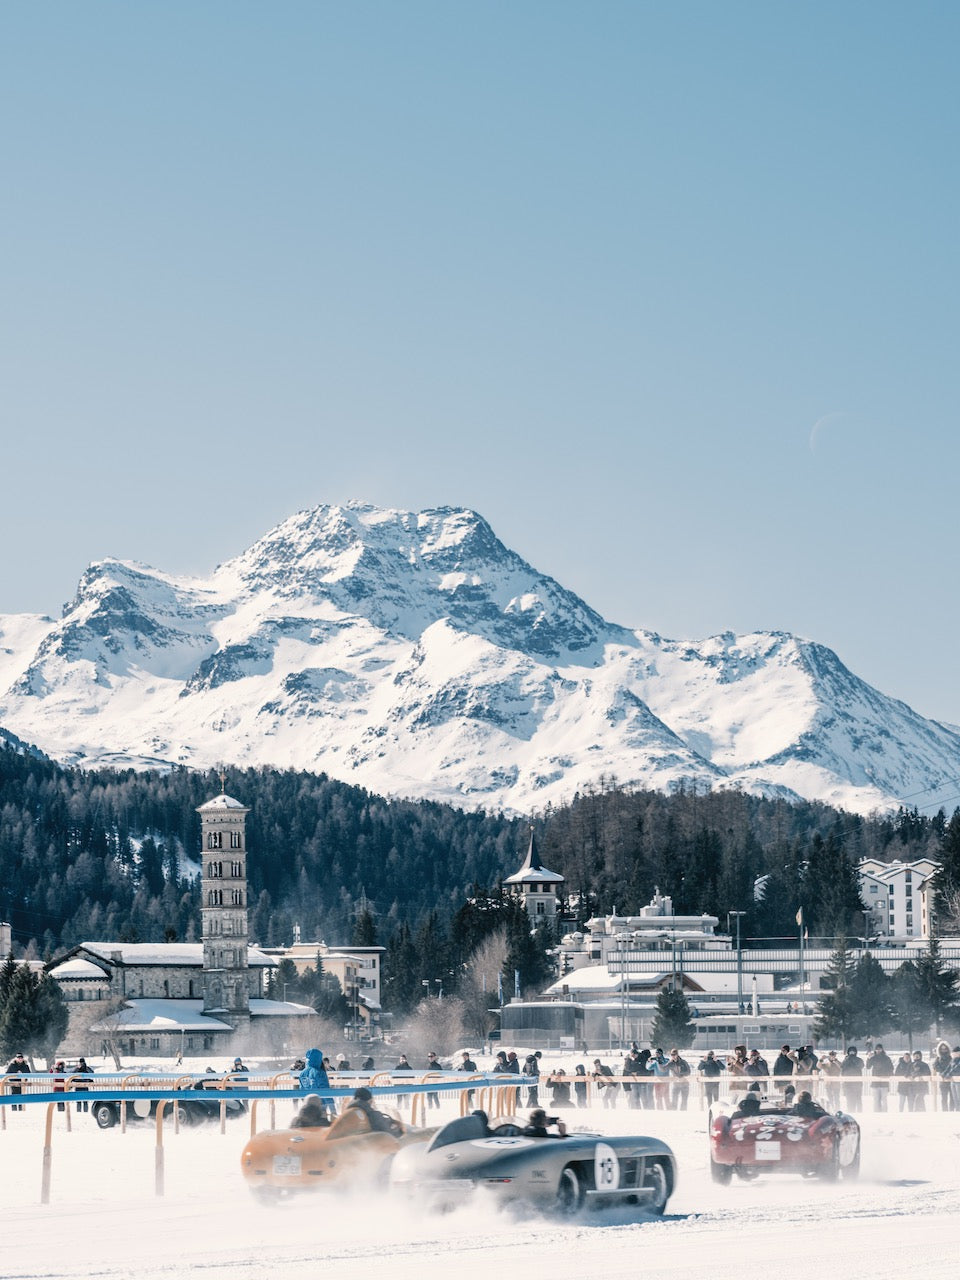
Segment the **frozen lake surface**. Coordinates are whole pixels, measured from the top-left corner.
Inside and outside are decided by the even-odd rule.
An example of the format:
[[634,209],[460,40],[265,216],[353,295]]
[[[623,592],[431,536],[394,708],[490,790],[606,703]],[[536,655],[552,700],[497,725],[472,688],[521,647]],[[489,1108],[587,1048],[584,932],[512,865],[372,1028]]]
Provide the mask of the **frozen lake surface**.
[[[230,1124],[223,1136],[216,1127],[166,1133],[166,1197],[154,1196],[154,1125],[98,1131],[89,1115],[73,1114],[70,1134],[63,1113],[55,1115],[51,1203],[40,1206],[44,1109],[7,1114],[7,1130],[0,1132],[0,1277],[7,1280],[90,1277],[166,1280],[191,1272],[204,1280],[252,1280],[309,1275],[331,1280],[424,1280],[429,1276],[546,1278],[569,1274],[615,1280],[704,1276],[735,1271],[751,1277],[767,1272],[827,1280],[853,1276],[954,1278],[960,1267],[960,1114],[864,1114],[861,1180],[833,1185],[774,1175],[724,1188],[711,1183],[708,1165],[705,1113],[614,1110],[568,1111],[568,1122],[608,1133],[646,1132],[667,1140],[679,1159],[679,1184],[663,1219],[646,1219],[621,1209],[563,1221],[495,1210],[482,1202],[443,1216],[417,1212],[382,1193],[314,1194],[270,1210],[254,1203],[240,1174],[239,1157],[250,1128],[247,1118]],[[278,1104],[278,1123],[288,1116],[288,1104]]]

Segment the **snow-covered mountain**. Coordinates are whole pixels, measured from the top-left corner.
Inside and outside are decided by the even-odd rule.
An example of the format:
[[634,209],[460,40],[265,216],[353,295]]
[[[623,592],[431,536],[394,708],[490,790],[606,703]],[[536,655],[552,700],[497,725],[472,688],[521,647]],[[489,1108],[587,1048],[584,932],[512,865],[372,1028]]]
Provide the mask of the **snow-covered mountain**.
[[354,504],[318,507],[290,518],[205,579],[177,578],[135,563],[107,559],[89,567],[59,621],[33,615],[0,617],[0,725],[61,761],[136,766],[262,764],[317,770],[380,792],[525,812],[561,802],[604,778],[661,789],[686,781],[818,799],[864,812],[960,779],[960,733],[884,696],[850,673],[829,649],[784,633],[723,634],[698,642],[679,642],[609,624],[577,597],[503,546],[480,515],[447,507],[413,514]]

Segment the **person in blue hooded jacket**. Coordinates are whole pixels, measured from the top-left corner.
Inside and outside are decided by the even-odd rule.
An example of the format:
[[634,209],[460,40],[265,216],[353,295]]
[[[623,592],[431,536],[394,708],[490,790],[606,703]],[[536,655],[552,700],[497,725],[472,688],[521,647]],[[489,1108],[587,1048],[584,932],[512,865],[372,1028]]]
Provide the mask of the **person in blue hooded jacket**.
[[313,1093],[319,1093],[322,1089],[329,1089],[329,1080],[323,1064],[323,1056],[319,1048],[311,1048],[305,1055],[305,1068],[299,1072],[298,1080],[301,1089]]

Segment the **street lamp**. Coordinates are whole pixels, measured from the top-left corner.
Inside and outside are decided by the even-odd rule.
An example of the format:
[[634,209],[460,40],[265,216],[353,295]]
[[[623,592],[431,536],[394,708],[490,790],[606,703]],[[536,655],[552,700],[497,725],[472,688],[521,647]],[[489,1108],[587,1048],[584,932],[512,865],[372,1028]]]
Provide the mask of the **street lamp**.
[[743,911],[728,911],[728,929],[729,927],[729,917],[736,917],[737,980],[738,1015],[742,1015],[744,1011],[743,998],[743,978],[741,936],[741,918],[747,913]]
[[618,937],[620,953],[620,1041],[621,1049],[626,1039],[626,1004],[627,1000],[626,991],[626,934],[622,933]]

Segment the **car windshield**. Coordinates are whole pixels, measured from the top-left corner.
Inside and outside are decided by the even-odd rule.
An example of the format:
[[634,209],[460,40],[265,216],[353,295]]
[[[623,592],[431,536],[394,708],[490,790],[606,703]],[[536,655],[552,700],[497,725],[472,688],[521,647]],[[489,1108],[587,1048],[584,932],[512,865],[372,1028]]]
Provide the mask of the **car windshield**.
[[428,1149],[433,1150],[451,1144],[487,1136],[487,1128],[480,1116],[468,1115],[446,1123],[434,1136]]

